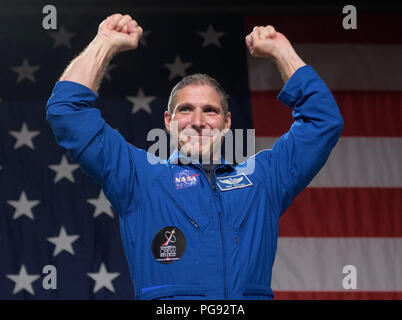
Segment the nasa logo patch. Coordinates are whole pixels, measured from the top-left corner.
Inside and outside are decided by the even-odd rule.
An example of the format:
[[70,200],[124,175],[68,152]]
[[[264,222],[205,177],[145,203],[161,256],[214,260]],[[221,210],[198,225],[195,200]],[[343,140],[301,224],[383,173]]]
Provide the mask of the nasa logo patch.
[[184,169],[175,174],[174,179],[174,184],[176,188],[176,190],[188,188],[197,185],[199,181],[199,174],[198,174],[193,171],[188,169]]
[[184,253],[186,248],[186,239],[182,231],[178,228],[174,226],[169,226],[163,228],[156,233],[152,242],[152,251],[156,261],[163,263],[171,263],[176,261],[180,259]]

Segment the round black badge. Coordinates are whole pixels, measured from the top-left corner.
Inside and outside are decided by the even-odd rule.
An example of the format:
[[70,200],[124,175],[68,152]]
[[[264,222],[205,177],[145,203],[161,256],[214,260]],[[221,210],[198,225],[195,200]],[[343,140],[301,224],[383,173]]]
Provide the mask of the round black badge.
[[182,231],[178,228],[174,226],[169,226],[163,228],[157,232],[153,240],[152,245],[152,251],[156,261],[163,263],[171,263],[176,261],[180,259],[184,253],[186,246],[186,239]]

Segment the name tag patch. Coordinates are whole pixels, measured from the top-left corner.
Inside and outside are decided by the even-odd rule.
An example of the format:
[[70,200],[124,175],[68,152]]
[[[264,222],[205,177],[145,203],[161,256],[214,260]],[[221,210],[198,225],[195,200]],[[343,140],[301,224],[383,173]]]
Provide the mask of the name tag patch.
[[243,173],[240,174],[232,176],[218,177],[216,180],[216,182],[221,191],[225,191],[252,186],[253,184],[247,176]]

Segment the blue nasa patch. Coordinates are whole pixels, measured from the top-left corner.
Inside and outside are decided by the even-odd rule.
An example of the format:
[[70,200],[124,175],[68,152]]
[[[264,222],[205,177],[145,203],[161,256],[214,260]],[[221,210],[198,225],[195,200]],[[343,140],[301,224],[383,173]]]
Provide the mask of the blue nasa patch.
[[221,177],[217,177],[216,182],[221,191],[225,191],[252,186],[253,184],[247,176],[246,174],[242,173],[241,174],[230,176]]
[[199,174],[194,172],[194,171],[188,169],[184,169],[175,174],[174,179],[174,184],[176,188],[177,189],[175,190],[188,188],[196,185],[199,181]]

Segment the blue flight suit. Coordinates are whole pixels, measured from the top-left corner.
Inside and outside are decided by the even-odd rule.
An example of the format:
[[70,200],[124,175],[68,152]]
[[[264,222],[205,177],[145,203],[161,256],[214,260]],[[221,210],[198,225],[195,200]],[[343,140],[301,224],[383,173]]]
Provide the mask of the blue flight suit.
[[[271,277],[277,246],[279,218],[299,192],[304,189],[323,166],[336,143],[343,128],[343,121],[337,105],[330,91],[311,66],[303,66],[297,70],[287,82],[279,94],[278,99],[293,109],[294,122],[289,131],[279,138],[271,150],[263,150],[244,162],[235,166],[225,163],[215,168],[212,180],[213,188],[199,164],[182,160],[189,160],[176,151],[166,162],[127,143],[121,135],[106,124],[99,111],[94,107],[97,95],[85,86],[69,81],[57,82],[47,105],[47,118],[54,132],[57,142],[66,149],[70,158],[79,163],[84,172],[101,185],[105,194],[119,215],[122,241],[137,299],[272,299]],[[158,160],[158,164],[151,164],[150,160]]]

